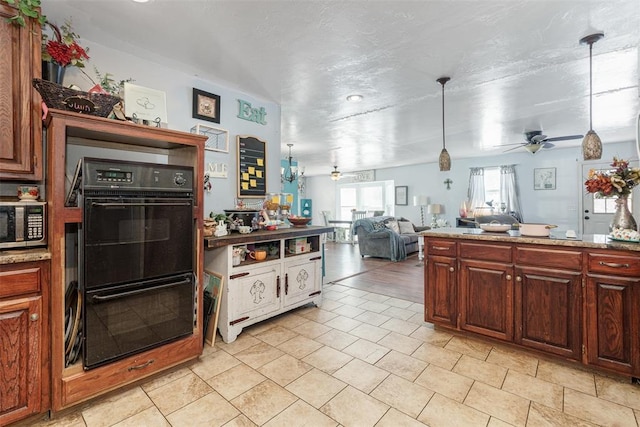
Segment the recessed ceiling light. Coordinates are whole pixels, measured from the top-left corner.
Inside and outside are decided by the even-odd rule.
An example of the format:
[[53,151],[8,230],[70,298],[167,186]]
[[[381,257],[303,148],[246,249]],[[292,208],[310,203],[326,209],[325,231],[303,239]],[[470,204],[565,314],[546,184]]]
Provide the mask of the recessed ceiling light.
[[352,102],[359,102],[363,100],[363,96],[362,95],[354,94],[346,97],[347,101]]
[[134,2],[141,3],[145,3],[149,1],[150,0],[133,0]]

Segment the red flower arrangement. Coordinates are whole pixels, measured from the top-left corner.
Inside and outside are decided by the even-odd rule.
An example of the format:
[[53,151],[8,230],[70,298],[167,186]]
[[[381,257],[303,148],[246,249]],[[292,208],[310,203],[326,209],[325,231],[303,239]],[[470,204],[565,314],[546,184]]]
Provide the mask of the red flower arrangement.
[[602,171],[590,170],[588,178],[585,184],[587,192],[594,193],[600,197],[614,197],[625,198],[631,193],[634,187],[640,184],[640,168],[629,167],[629,162],[625,160],[614,157],[611,166],[615,169],[607,171]]
[[89,59],[88,50],[80,46],[76,40],[80,37],[72,30],[70,21],[66,21],[60,28],[55,24],[48,22],[46,23],[53,31],[55,39],[49,40],[47,36],[43,33],[43,43],[42,60],[56,63],[63,67],[70,65],[75,66],[80,68],[84,67],[83,61]]

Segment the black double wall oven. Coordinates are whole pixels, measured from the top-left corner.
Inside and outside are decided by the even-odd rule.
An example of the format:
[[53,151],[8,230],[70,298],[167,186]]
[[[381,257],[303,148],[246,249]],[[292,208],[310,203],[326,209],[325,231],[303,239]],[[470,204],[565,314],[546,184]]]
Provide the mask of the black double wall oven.
[[83,300],[83,363],[86,370],[162,345],[193,333],[195,306],[193,191],[193,169],[187,167],[84,158],[80,167],[82,171],[80,200],[83,207],[83,220],[79,243],[81,264],[79,279]]

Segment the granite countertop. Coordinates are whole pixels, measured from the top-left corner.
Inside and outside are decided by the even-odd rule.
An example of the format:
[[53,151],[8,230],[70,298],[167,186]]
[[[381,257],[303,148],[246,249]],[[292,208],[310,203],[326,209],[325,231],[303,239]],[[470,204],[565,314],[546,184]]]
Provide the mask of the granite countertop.
[[241,244],[251,242],[258,242],[283,239],[294,237],[300,237],[325,233],[329,233],[334,231],[334,227],[316,226],[307,226],[303,227],[295,227],[279,229],[271,231],[263,230],[255,231],[248,234],[241,234],[237,232],[232,232],[229,235],[220,237],[204,237],[205,249],[213,249],[235,244]]
[[467,228],[439,228],[419,232],[423,237],[435,237],[474,240],[523,243],[530,244],[538,244],[571,247],[627,250],[640,252],[640,243],[615,241],[610,239],[608,235],[601,234],[591,235],[579,235],[575,238],[567,238],[563,232],[552,231],[549,237],[533,237],[521,236],[519,232],[513,230],[503,233],[485,232],[479,229]]
[[51,259],[51,254],[47,248],[35,248],[31,249],[12,249],[0,251],[0,264],[10,264],[35,261],[47,260]]

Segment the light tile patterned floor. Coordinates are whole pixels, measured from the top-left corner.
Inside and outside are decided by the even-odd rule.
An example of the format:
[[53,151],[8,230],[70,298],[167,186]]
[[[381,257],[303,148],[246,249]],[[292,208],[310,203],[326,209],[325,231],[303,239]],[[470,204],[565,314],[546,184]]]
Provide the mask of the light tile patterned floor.
[[322,307],[308,306],[245,329],[235,342],[226,345],[218,336],[215,348],[207,346],[199,360],[140,385],[81,406],[75,412],[35,425],[42,426],[268,426],[433,426],[638,426],[640,418],[640,387],[621,380],[557,362],[537,358],[526,352],[448,333],[421,321],[422,305],[333,284],[324,286],[328,297]]

